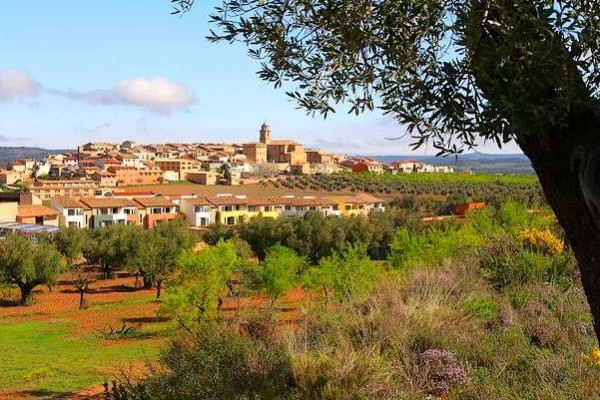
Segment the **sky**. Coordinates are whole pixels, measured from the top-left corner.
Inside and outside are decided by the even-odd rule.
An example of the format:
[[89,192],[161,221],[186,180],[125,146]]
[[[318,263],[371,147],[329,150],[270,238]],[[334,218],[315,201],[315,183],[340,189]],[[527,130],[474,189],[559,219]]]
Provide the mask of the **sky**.
[[[241,44],[211,43],[205,38],[211,28],[208,16],[218,0],[198,0],[193,11],[181,17],[171,15],[172,8],[169,0],[121,1],[35,0],[4,2],[0,16],[0,146],[36,146],[48,148],[71,148],[90,141],[121,142],[128,139],[142,143],[191,142],[236,143],[256,141],[261,124],[266,121],[271,127],[274,139],[289,139],[301,142],[309,147],[350,154],[381,155],[410,153],[410,138],[392,141],[385,138],[402,136],[404,129],[393,120],[376,111],[356,117],[341,110],[325,119],[308,115],[287,97],[284,90],[277,90],[256,76],[259,64],[246,55],[246,50]],[[500,150],[491,143],[481,145],[477,151],[492,153],[515,153],[520,151],[513,143]],[[434,149],[425,146],[412,154],[435,155]]]

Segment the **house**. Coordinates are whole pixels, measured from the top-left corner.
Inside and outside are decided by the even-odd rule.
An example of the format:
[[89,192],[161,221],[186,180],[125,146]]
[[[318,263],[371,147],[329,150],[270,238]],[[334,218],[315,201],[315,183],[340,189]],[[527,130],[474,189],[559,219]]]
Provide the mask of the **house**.
[[25,175],[24,173],[12,170],[0,170],[0,183],[6,185],[12,185],[24,179]]
[[295,195],[288,195],[270,199],[273,204],[280,208],[281,216],[303,216],[306,212],[313,211],[319,212],[325,215],[335,215],[336,208],[329,201],[329,199],[323,197],[307,196],[296,197]]
[[131,200],[122,198],[84,198],[80,201],[91,210],[88,226],[94,228],[115,224],[139,225],[139,219],[137,210],[139,206],[137,203]]
[[355,216],[360,215],[365,216],[374,211],[384,211],[385,209],[383,200],[367,194],[366,193],[362,193],[355,196],[336,196],[334,200],[337,204],[340,211],[340,215],[345,216]]
[[170,171],[176,173],[178,177],[177,180],[184,179],[187,172],[193,171],[199,167],[199,163],[195,159],[189,158],[181,158],[177,159],[158,159],[154,161],[155,166],[164,172]]
[[185,178],[189,181],[197,184],[206,185],[215,185],[217,182],[218,174],[214,172],[204,171],[200,171],[198,172],[188,172]]
[[174,203],[167,198],[163,197],[144,197],[142,198],[134,198],[133,201],[138,204],[138,212],[139,222],[145,229],[152,229],[155,225],[173,220],[177,217],[177,209]]
[[248,219],[248,213],[247,206],[248,200],[245,195],[221,194],[214,197],[208,198],[208,200],[216,209],[215,222],[227,225],[236,225]]
[[116,159],[120,161],[121,165],[125,166],[126,167],[138,168],[143,168],[144,166],[143,162],[141,161],[139,157],[133,154],[123,153],[118,153],[116,157]]
[[32,205],[22,204],[24,205],[19,205],[16,217],[16,222],[24,224],[30,224],[52,226],[59,227],[59,212],[49,207],[41,205]]
[[68,197],[62,197],[58,198],[54,198],[50,200],[50,207],[59,212],[59,226],[83,228],[88,227],[88,221],[91,214],[91,209],[76,198]]
[[204,227],[215,222],[216,214],[216,210],[213,205],[208,199],[199,197],[195,198],[182,198],[180,200],[180,211],[185,214],[189,225],[193,227]]
[[0,222],[15,222],[18,211],[18,207],[20,202],[20,197],[19,193],[0,193]]
[[99,182],[100,187],[115,187],[117,184],[117,178],[115,173],[113,173],[106,171],[98,171],[94,173],[93,172],[92,179],[95,181]]

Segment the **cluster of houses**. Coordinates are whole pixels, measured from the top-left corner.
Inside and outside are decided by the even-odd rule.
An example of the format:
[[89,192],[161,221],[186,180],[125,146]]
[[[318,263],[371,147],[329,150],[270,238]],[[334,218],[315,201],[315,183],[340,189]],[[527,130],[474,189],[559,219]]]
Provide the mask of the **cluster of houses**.
[[230,226],[236,225],[258,216],[275,218],[294,215],[301,216],[310,211],[337,216],[366,215],[372,212],[385,210],[384,200],[364,193],[354,195],[322,196],[285,195],[278,197],[258,197],[227,193],[206,197],[195,195],[158,195],[152,192],[115,192],[111,197],[57,197],[50,199],[49,206],[43,204],[40,198],[30,193],[0,193],[0,233],[11,231],[33,234],[40,231],[52,232],[63,226],[91,229],[114,224],[138,225],[150,230],[158,224],[169,221],[180,215],[185,218],[192,228],[201,228],[213,223],[219,223]]
[[185,180],[203,185],[224,184],[232,185],[253,182],[282,174],[327,174],[339,172],[409,173],[428,172],[453,172],[451,167],[436,166],[414,161],[401,161],[390,164],[384,164],[375,159],[360,157],[348,157],[341,154],[329,154],[321,150],[306,149],[303,144],[289,140],[274,140],[269,126],[265,123],[260,128],[259,141],[242,144],[189,144],[175,143],[142,145],[128,140],[120,144],[108,143],[88,143],[78,147],[77,151],[69,154],[51,154],[43,160],[20,160],[11,162],[6,169],[0,171],[0,184],[7,186],[26,185],[29,192],[45,200],[55,197],[65,196],[90,197],[106,193],[108,189],[120,186],[151,185]]

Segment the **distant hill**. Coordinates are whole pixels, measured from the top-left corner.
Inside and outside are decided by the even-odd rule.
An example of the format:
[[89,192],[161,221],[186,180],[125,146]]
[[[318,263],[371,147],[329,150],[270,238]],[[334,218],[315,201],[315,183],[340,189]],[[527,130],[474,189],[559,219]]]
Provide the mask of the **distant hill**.
[[524,174],[533,174],[535,173],[528,158],[522,154],[488,154],[475,152],[473,153],[458,155],[458,157],[449,156],[447,157],[423,156],[410,154],[404,155],[375,156],[375,158],[385,163],[390,163],[397,160],[417,160],[426,163],[440,165],[446,165],[454,167],[458,171],[466,171],[471,170],[477,173],[501,173]]
[[22,159],[32,159],[39,160],[43,159],[50,154],[68,153],[75,150],[59,149],[46,149],[34,147],[0,147],[0,166],[5,167],[7,163],[17,160]]

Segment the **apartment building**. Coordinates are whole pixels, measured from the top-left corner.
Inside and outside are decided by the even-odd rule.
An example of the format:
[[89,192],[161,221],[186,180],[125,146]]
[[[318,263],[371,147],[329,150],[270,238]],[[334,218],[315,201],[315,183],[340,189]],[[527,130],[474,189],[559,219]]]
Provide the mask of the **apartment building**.
[[59,226],[83,228],[88,227],[88,222],[91,215],[91,209],[76,198],[67,197],[55,198],[50,200],[50,207],[59,212]]
[[155,225],[173,220],[177,217],[177,208],[172,201],[165,197],[145,197],[141,198],[134,198],[133,201],[138,204],[138,216],[140,225],[147,229],[152,229]]
[[144,185],[148,185],[161,183],[163,179],[163,171],[157,168],[140,169],[132,167],[119,166],[117,167],[111,167],[107,169],[107,172],[114,174],[115,176],[117,186]]
[[324,215],[341,215],[337,206],[337,204],[332,203],[327,197],[303,196],[297,197],[293,195],[288,195],[276,198],[271,198],[271,201],[281,207],[281,216],[302,216],[311,211],[321,212]]
[[180,180],[185,178],[187,172],[194,171],[199,167],[199,163],[195,160],[190,158],[180,158],[178,159],[158,159],[154,161],[156,167],[165,172],[169,171],[174,172],[178,174],[178,179]]
[[90,216],[88,226],[94,228],[115,224],[139,225],[138,208],[138,204],[131,200],[123,198],[85,198],[80,201],[90,209]]
[[189,225],[193,227],[204,227],[216,221],[216,211],[213,204],[209,202],[206,198],[182,198],[180,200],[180,209],[185,215]]
[[247,206],[248,200],[246,196],[240,195],[225,194],[223,195],[219,195],[215,197],[208,198],[209,203],[213,205],[216,211],[215,216],[215,220],[214,222],[226,225],[236,225],[249,219]]
[[91,180],[42,180],[31,183],[27,188],[26,192],[37,196],[43,200],[49,200],[55,197],[91,197],[95,195],[100,186],[98,182]]

